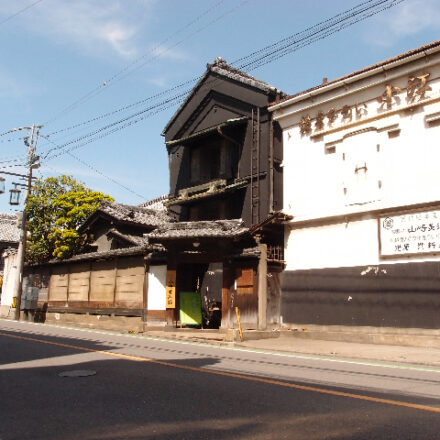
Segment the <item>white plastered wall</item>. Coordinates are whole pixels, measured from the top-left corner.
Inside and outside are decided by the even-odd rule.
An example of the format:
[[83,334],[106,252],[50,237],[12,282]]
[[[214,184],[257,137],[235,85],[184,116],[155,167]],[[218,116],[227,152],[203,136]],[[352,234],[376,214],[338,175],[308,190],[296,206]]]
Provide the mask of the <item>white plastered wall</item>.
[[158,265],[156,266],[150,266],[148,276],[148,310],[166,310],[166,279],[167,265]]
[[368,265],[378,265],[379,253],[377,235],[378,231],[376,218],[357,221],[333,223],[328,225],[293,229],[287,229],[286,257],[287,265],[286,270],[299,270]]
[[[408,210],[428,210],[440,204],[440,147],[438,141],[440,137],[440,52],[434,56],[409,63],[384,74],[378,74],[315,97],[296,102],[275,111],[274,116],[280,123],[283,129],[284,160],[284,211],[294,218],[286,227],[285,254],[288,270],[355,266],[428,261],[439,261],[440,255],[399,256],[381,259],[379,253],[378,217]],[[425,99],[408,102],[406,88],[410,77],[426,73],[430,75]],[[338,117],[332,125],[325,120],[325,128],[316,134],[316,118],[319,113],[326,114],[332,108],[339,109]],[[392,100],[391,109],[377,102],[388,84],[396,87],[398,97]],[[345,122],[340,111],[346,105],[353,110],[358,106],[368,110],[359,118]],[[311,134],[301,133],[300,122],[307,114],[312,118]]]
[[10,316],[11,312],[12,303],[15,291],[18,281],[18,254],[11,254],[4,258],[4,275],[2,288],[2,292],[0,300],[0,316]]

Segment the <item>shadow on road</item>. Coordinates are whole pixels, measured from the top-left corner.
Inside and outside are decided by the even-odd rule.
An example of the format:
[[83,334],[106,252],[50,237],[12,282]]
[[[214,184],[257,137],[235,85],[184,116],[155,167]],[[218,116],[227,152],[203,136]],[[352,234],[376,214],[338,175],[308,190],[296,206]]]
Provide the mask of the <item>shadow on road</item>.
[[[440,428],[439,414],[290,388],[233,377],[227,377],[177,367],[182,366],[195,368],[216,367],[221,359],[213,356],[178,358],[164,358],[165,366],[155,362],[130,360],[93,352],[81,351],[65,345],[72,345],[106,351],[128,346],[135,351],[137,345],[102,343],[85,334],[84,340],[9,332],[11,336],[24,336],[63,345],[50,345],[4,336],[0,338],[0,375],[1,409],[0,440],[34,439],[55,440],[97,439],[102,440],[238,439],[244,440],[293,439],[321,440],[400,439],[436,438]],[[96,371],[96,375],[87,377],[60,377],[59,373],[78,369]]]

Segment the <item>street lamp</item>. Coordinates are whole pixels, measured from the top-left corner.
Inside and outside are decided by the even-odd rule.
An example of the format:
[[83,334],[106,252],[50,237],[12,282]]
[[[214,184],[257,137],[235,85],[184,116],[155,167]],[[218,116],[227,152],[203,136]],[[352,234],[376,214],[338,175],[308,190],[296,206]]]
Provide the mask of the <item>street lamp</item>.
[[20,198],[21,190],[20,190],[16,187],[11,189],[10,190],[10,202],[9,200],[10,205],[17,206],[18,206],[20,202]]
[[5,180],[4,178],[0,176],[0,194],[6,193],[5,192]]

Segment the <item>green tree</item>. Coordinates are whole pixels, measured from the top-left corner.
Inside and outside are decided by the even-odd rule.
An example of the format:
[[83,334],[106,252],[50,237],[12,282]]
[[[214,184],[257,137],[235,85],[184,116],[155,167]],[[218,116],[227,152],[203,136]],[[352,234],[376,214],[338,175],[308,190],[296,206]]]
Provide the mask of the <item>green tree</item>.
[[86,236],[78,233],[77,228],[83,223],[85,219],[95,211],[103,200],[113,201],[113,198],[100,192],[91,190],[70,176],[62,175],[62,176],[36,180],[33,185],[32,192],[29,196],[26,208],[28,237],[26,249],[26,257],[28,262],[35,263],[40,263],[55,257],[59,259],[68,258],[81,251],[86,243]]

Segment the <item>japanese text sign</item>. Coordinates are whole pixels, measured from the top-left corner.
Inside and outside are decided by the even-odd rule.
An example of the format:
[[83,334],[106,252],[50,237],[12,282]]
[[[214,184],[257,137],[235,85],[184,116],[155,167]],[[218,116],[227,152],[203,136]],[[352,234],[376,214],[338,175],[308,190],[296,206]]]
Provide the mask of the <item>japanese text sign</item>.
[[176,282],[176,270],[169,270],[167,271],[166,280],[166,308],[170,309],[175,308],[175,304]]
[[432,210],[423,212],[384,217],[379,219],[380,223],[379,227],[380,233],[381,256],[392,256],[440,252],[440,210]]

